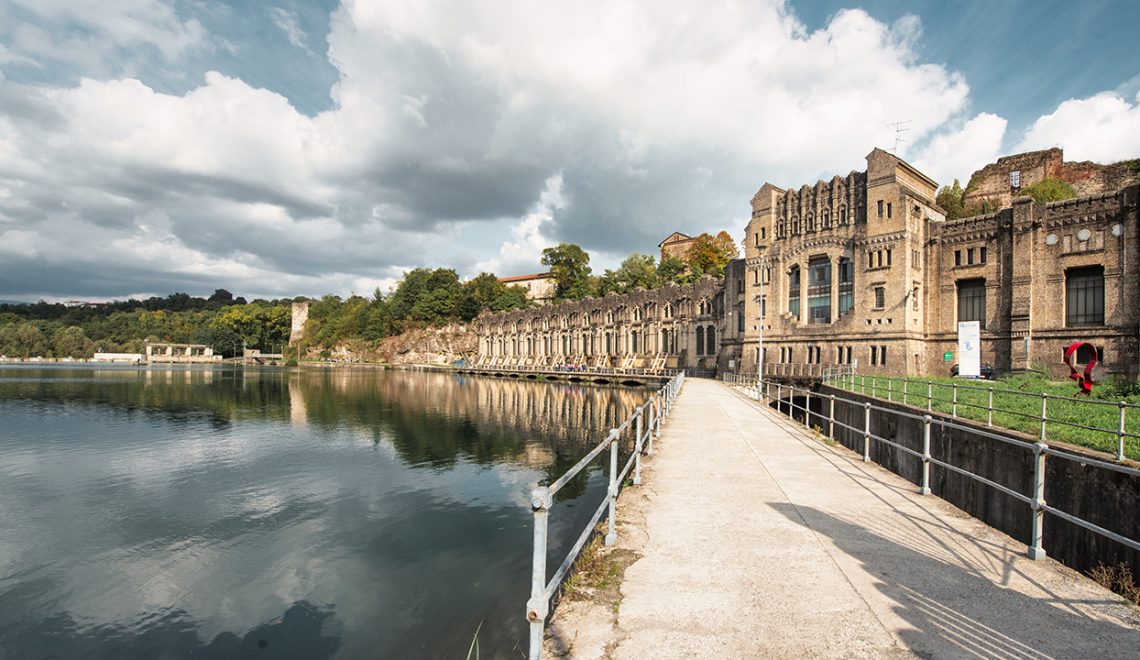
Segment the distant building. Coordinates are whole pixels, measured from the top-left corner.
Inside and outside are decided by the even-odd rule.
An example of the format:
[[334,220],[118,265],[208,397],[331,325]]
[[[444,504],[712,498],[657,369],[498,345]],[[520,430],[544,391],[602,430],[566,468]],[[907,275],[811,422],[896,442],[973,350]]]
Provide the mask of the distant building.
[[527,299],[543,304],[548,303],[554,299],[557,287],[557,281],[548,272],[501,278],[498,280],[508,286],[522,286],[526,291]]
[[685,261],[688,252],[696,238],[692,237],[680,232],[674,232],[658,245],[660,252],[660,261],[664,261],[667,256],[671,256]]

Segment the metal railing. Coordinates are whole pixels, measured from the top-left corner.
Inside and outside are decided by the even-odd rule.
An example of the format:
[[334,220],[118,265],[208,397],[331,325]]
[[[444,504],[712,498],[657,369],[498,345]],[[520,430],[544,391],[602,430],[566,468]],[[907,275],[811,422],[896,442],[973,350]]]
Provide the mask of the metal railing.
[[[541,657],[543,634],[551,600],[604,513],[608,510],[608,525],[604,543],[609,546],[616,544],[616,502],[624,480],[632,469],[632,485],[641,485],[641,458],[643,453],[652,457],[654,438],[660,437],[663,420],[668,416],[685,380],[683,370],[656,392],[618,427],[610,430],[605,439],[559,478],[549,485],[536,488],[531,492],[531,505],[534,516],[531,596],[527,603],[526,616],[530,626],[529,659],[537,660]],[[552,577],[548,581],[546,574],[548,518],[555,494],[609,447],[609,479],[606,497],[595,511]],[[618,464],[618,447],[623,432],[631,427],[635,429],[633,451],[619,473]]]
[[[1140,470],[1115,463],[1099,460],[1054,449],[1044,442],[1031,443],[927,414],[922,415],[876,405],[869,402],[822,394],[787,384],[765,381],[761,387],[741,388],[758,401],[774,401],[778,411],[792,417],[796,409],[804,413],[804,426],[811,428],[813,415],[818,418],[821,426],[826,420],[828,437],[836,440],[835,427],[843,428],[863,436],[862,461],[870,462],[870,442],[875,441],[895,448],[920,460],[922,464],[920,495],[930,495],[930,466],[935,465],[983,484],[1031,506],[1031,539],[1027,553],[1032,560],[1046,557],[1046,551],[1042,544],[1045,512],[1140,552],[1140,542],[1116,533],[1049,505],[1045,502],[1046,457],[1050,456],[1085,466],[1094,466],[1140,478]],[[931,454],[931,427],[936,424],[944,429],[957,429],[1033,452],[1032,493],[1025,494],[952,464],[933,458]],[[921,453],[871,431],[871,411],[878,411],[923,422],[923,448]],[[835,419],[835,401],[851,404],[864,410],[862,428],[846,424]],[[812,413],[811,398],[821,399],[821,412]],[[795,394],[806,398],[802,406],[795,404]],[[828,402],[826,417],[822,414],[823,400]]]
[[574,376],[632,376],[671,377],[681,373],[676,369],[630,368],[602,367],[592,367],[586,366],[581,369],[577,369],[564,366],[522,365],[516,366],[494,365],[468,365],[459,369],[465,371],[515,373],[556,374]]
[[[1140,438],[1140,434],[1127,429],[1129,409],[1139,409],[1140,405],[1121,401],[1107,401],[1084,397],[1080,398],[978,385],[924,381],[886,376],[859,376],[849,373],[826,378],[825,382],[838,388],[908,405],[924,405],[929,412],[935,410],[935,404],[943,404],[952,417],[959,418],[959,408],[964,409],[962,417],[985,422],[988,427],[995,427],[994,414],[1005,415],[1024,421],[1025,428],[1033,428],[1042,443],[1047,440],[1047,426],[1079,429],[1100,435],[1110,442],[1115,442],[1115,458],[1120,463],[1126,458],[1126,443]],[[1058,409],[1050,416],[1049,402],[1056,404],[1067,402],[1096,407],[1100,410],[1117,409],[1102,418],[1112,417],[1112,427],[1084,424],[1067,417]],[[994,393],[1021,398],[1033,409],[1033,413],[994,406]],[[972,400],[959,396],[959,392],[968,393],[982,393]],[[980,402],[981,395],[985,395],[985,403]]]

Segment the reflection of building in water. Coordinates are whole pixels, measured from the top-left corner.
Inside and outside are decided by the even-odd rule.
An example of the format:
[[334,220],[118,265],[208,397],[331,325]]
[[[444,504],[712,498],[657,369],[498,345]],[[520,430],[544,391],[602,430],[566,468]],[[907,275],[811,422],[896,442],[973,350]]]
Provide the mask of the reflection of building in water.
[[[519,439],[516,450],[548,456],[547,444],[553,438],[555,445],[592,444],[601,440],[608,431],[622,422],[649,397],[650,390],[558,382],[552,383],[428,373],[382,372],[371,370],[337,369],[301,373],[288,381],[291,416],[295,425],[313,424],[329,398],[343,405],[368,406],[357,422],[378,426],[386,431],[399,424],[413,425],[410,419],[420,414],[434,417],[442,423],[460,427],[472,425],[480,435],[493,434],[506,439]],[[327,418],[330,423],[343,424],[348,417],[340,414]]]

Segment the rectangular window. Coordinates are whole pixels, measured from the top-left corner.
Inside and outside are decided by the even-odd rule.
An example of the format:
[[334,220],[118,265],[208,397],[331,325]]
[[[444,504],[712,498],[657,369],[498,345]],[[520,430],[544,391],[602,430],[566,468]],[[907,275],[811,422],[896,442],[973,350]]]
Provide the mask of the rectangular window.
[[878,364],[878,346],[870,346],[870,361],[873,366]]
[[874,287],[875,304],[875,308],[880,309],[885,307],[885,287]]
[[760,270],[756,270],[755,272],[754,270],[754,285],[759,285],[760,283],[760,275],[761,271]]
[[766,316],[766,296],[762,296],[760,302],[760,317],[763,318]]
[[809,262],[808,304],[809,312],[808,323],[831,323],[831,291],[832,277],[830,260],[826,257],[814,257]]
[[891,218],[892,216],[892,205],[891,203],[887,203],[886,208],[887,212],[886,213],[887,218]]
[[958,322],[975,321],[980,321],[980,327],[985,328],[986,318],[986,304],[985,279],[980,278],[976,279],[962,280],[957,281],[958,307]]
[[760,232],[760,236],[761,240],[766,239],[766,228],[762,227],[761,228]]
[[836,364],[843,364],[843,347],[836,347],[837,352],[836,355]]
[[745,329],[745,324],[744,303],[740,301],[737,305],[737,329],[739,333],[743,333]]
[[840,316],[852,310],[854,306],[854,297],[853,293],[854,277],[854,265],[852,261],[842,257],[839,262],[838,310]]
[[886,264],[888,267],[892,265],[892,250],[887,248],[886,253]]
[[868,251],[867,256],[867,268],[874,268],[874,251]]
[[847,364],[851,364],[853,363],[852,356],[852,347],[848,346],[846,350],[846,362]]
[[972,265],[974,262],[974,248],[967,248],[967,265]]
[[800,290],[801,286],[800,277],[800,267],[797,265],[792,267],[789,273],[789,289],[788,293],[789,299],[788,311],[799,320],[800,314]]
[[955,266],[961,266],[962,264],[962,258],[961,251],[959,250],[955,250]]
[[887,348],[885,345],[881,345],[880,348],[879,362],[881,366],[885,366],[887,362]]
[[979,263],[983,264],[987,263],[987,247],[979,247]]
[[1066,326],[1103,325],[1105,317],[1104,274],[1103,266],[1084,267],[1065,270],[1066,293],[1065,297],[1066,311]]
[[756,232],[755,237],[755,241],[756,247],[760,247],[760,234]]
[[878,218],[882,218],[884,214],[884,201],[880,199],[877,203],[877,208]]
[[912,290],[911,294],[912,298],[912,309],[915,311],[919,311],[920,307],[919,301],[920,297],[920,283],[916,281],[912,283]]

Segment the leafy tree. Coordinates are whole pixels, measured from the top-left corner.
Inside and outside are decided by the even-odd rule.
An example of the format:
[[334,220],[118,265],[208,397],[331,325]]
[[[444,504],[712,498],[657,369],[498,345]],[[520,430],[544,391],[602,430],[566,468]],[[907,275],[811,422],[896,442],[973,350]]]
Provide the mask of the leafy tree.
[[962,188],[958,179],[954,179],[952,186],[943,186],[939,191],[936,197],[936,202],[946,213],[946,218],[952,220],[967,216],[964,200],[965,190]]
[[214,307],[220,307],[235,304],[235,301],[232,293],[224,289],[216,289],[215,292],[206,300]]
[[1021,190],[1022,194],[1032,197],[1036,202],[1041,203],[1070,199],[1076,196],[1076,191],[1067,183],[1059,179],[1049,177],[1042,180]]
[[42,332],[33,324],[27,321],[16,324],[11,324],[0,327],[0,355],[5,355],[11,357],[27,357],[46,356],[50,354],[48,341]]
[[657,266],[656,279],[659,284],[664,284],[668,282],[679,282],[683,277],[686,270],[686,266],[683,260],[668,253]]
[[644,255],[635,252],[629,255],[622,263],[617,270],[606,270],[597,287],[600,296],[612,291],[620,293],[625,293],[640,287],[651,289],[659,285],[655,260],[652,256]]
[[589,264],[590,258],[588,253],[576,244],[562,243],[555,247],[543,249],[542,264],[549,267],[551,275],[556,281],[556,300],[577,300],[583,298],[591,293],[590,279],[591,271]]
[[707,273],[719,278],[723,278],[725,266],[738,255],[736,244],[727,232],[721,231],[715,237],[707,233],[703,233],[696,238],[686,254],[687,265],[695,272]]
[[93,357],[95,346],[93,341],[89,339],[81,328],[76,325],[57,329],[52,336],[53,353],[57,357],[65,357],[78,358]]

